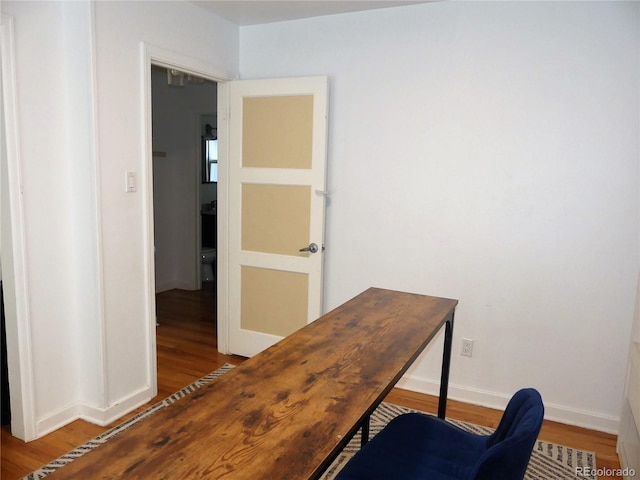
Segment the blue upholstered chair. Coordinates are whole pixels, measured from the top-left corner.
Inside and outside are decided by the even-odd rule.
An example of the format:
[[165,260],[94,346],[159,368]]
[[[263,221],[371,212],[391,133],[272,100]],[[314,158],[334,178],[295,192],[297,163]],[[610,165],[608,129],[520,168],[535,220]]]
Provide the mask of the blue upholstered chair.
[[540,394],[533,388],[519,390],[511,399],[496,431],[490,435],[479,435],[467,432],[434,416],[416,413],[404,414],[395,418],[351,459],[337,476],[335,480],[448,480],[457,479],[480,480],[519,480],[523,479],[533,448],[543,421],[544,409]]

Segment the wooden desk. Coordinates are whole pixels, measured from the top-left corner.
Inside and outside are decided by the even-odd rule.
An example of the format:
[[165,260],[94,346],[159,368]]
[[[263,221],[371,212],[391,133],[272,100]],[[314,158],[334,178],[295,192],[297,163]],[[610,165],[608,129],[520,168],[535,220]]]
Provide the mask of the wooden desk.
[[197,391],[133,426],[108,442],[50,475],[51,479],[69,478],[80,479],[208,479],[257,480],[314,479],[319,477],[445,323],[447,327],[443,382],[445,399],[454,309],[458,301],[372,288],[325,315]]

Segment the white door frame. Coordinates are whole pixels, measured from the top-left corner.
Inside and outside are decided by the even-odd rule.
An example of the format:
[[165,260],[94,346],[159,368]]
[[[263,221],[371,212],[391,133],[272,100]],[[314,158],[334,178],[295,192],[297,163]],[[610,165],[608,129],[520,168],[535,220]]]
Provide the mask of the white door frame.
[[17,109],[17,86],[15,76],[15,55],[13,18],[2,13],[0,27],[1,66],[2,76],[2,109],[4,132],[1,152],[3,165],[0,171],[6,172],[6,178],[0,178],[0,182],[6,188],[2,191],[3,209],[2,221],[0,227],[3,247],[2,270],[6,324],[8,364],[10,383],[10,399],[12,407],[11,429],[14,436],[24,440],[30,440],[36,437],[36,419],[32,356],[31,324],[28,297],[28,283],[22,190],[21,154],[19,146],[18,118]]
[[229,354],[229,274],[228,270],[229,260],[229,242],[228,238],[229,226],[229,203],[230,199],[229,190],[229,84],[230,79],[223,83],[218,83],[217,94],[217,126],[218,148],[217,223],[216,263],[217,267],[216,277],[217,287],[217,343],[219,353]]
[[[220,105],[220,93],[224,88],[226,83],[235,77],[230,72],[224,71],[205,61],[142,42],[141,46],[144,101],[144,163],[141,181],[143,190],[146,194],[143,200],[143,211],[145,227],[145,284],[147,311],[149,366],[149,374],[154,396],[157,392],[156,328],[155,285],[155,272],[153,192],[152,106],[151,85],[151,65],[175,69],[213,81],[218,84],[218,105]],[[218,270],[217,280],[218,284],[218,350],[223,353],[227,352],[226,327],[227,317],[225,313],[227,276],[221,273],[226,266],[227,244],[222,237],[217,246]],[[226,168],[220,168],[218,186],[218,219],[219,231],[226,232],[228,200],[226,182]],[[219,166],[226,165],[226,152],[223,147],[228,142],[221,140],[220,125],[218,132],[219,144]],[[222,111],[218,110],[219,126]]]

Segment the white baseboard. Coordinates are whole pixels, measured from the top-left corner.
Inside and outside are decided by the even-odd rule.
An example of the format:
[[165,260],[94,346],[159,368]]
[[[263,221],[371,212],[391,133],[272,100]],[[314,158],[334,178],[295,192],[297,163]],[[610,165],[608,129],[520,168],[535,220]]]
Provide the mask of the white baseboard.
[[164,282],[160,283],[156,283],[155,286],[155,292],[158,293],[164,292],[172,289],[175,288],[173,283],[171,282]]
[[73,404],[54,413],[50,414],[43,418],[36,420],[35,431],[35,437],[28,440],[30,441],[44,436],[66,425],[79,418],[78,411],[79,404]]
[[622,472],[624,480],[632,480],[636,473],[640,471],[640,446],[637,444],[624,443],[618,442],[617,451],[619,458]]
[[158,293],[164,292],[170,290],[176,289],[194,291],[192,290],[197,290],[201,287],[197,284],[181,281],[174,280],[170,281],[163,281],[155,284],[155,292]]
[[147,386],[136,393],[114,403],[111,407],[104,409],[91,406],[86,404],[82,404],[80,409],[78,418],[101,426],[105,426],[117,420],[126,414],[151,400],[154,397],[151,386]]
[[[545,419],[562,423],[614,434],[618,434],[619,424],[619,418],[545,402]],[[504,410],[511,397],[492,392],[475,389],[449,383],[448,398],[466,403],[500,410]],[[398,382],[396,387],[422,393],[439,396],[440,382],[425,378],[412,375],[407,375]]]
[[34,439],[42,437],[76,420],[81,419],[101,426],[105,426],[115,421],[136,408],[150,401],[154,397],[151,387],[146,387],[141,390],[107,408],[102,408],[84,403],[78,402],[40,419],[36,423],[36,435]]

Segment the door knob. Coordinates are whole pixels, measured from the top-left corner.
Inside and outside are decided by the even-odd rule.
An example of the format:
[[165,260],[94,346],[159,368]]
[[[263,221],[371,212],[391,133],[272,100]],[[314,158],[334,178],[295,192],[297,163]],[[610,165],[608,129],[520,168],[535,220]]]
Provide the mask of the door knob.
[[302,252],[307,252],[314,253],[318,252],[318,245],[315,243],[310,243],[308,247],[301,248],[299,251]]

